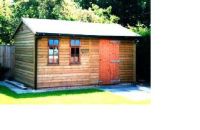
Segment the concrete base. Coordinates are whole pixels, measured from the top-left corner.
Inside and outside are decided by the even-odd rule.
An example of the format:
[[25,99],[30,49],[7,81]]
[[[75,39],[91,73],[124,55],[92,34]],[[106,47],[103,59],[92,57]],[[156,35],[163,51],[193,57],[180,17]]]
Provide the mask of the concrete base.
[[0,82],[0,86],[5,87],[6,87],[12,91],[18,94],[34,93],[38,93],[49,92],[54,91],[69,90],[73,90],[86,89],[93,88],[97,88],[97,86],[83,86],[79,87],[81,86],[75,87],[65,87],[49,88],[39,89],[35,90],[30,88],[24,89],[17,87],[16,86],[9,83],[2,81],[4,82]]
[[137,97],[141,98],[138,96],[133,96],[136,95],[145,95],[141,97],[146,97],[148,96],[145,96],[150,94],[150,88],[142,86],[129,83],[118,84],[114,85],[110,85],[92,86],[86,86],[68,87],[63,87],[51,88],[47,88],[35,90],[30,88],[24,89],[15,86],[15,85],[2,81],[4,82],[0,82],[0,87],[6,87],[12,91],[18,94],[35,93],[42,93],[54,91],[71,90],[89,89],[90,88],[97,88],[101,90],[111,92],[115,94],[124,96],[130,98],[135,97],[133,98]]

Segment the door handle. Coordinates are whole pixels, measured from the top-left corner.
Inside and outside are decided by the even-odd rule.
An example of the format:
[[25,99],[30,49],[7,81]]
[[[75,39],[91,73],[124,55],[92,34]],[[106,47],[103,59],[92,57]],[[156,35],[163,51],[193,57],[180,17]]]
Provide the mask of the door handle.
[[112,63],[119,63],[121,61],[119,60],[111,60]]

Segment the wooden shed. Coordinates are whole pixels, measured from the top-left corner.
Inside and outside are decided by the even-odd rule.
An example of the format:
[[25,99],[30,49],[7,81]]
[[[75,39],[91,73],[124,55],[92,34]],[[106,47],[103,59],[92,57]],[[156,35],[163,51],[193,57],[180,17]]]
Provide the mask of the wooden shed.
[[134,83],[136,80],[136,49],[135,38],[139,36],[138,34],[132,32],[118,24],[109,24],[91,23],[72,21],[43,19],[23,18],[13,36],[15,43],[15,75],[14,73],[15,80],[35,89],[54,87],[64,87],[83,86],[90,85],[126,83]]

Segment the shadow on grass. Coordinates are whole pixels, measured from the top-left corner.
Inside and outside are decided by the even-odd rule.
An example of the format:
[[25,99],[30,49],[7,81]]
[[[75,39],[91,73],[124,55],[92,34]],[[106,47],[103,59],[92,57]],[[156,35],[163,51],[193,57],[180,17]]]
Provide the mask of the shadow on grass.
[[34,93],[18,94],[5,87],[0,87],[0,93],[1,93],[14,98],[29,98],[40,97],[55,96],[65,95],[78,94],[82,94],[91,93],[98,92],[102,92],[104,91],[94,88],[87,89],[71,90],[64,90],[56,91],[48,92]]

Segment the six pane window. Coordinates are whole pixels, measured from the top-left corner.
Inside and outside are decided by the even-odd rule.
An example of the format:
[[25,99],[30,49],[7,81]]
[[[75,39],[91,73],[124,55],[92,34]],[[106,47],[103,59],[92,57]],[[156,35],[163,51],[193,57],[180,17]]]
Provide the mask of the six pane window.
[[73,38],[70,42],[71,49],[71,53],[70,62],[72,64],[79,64],[80,62],[80,40],[74,39]]
[[57,39],[49,39],[48,43],[49,49],[48,63],[51,64],[58,64],[59,62],[59,47],[58,49],[59,44],[59,40]]

